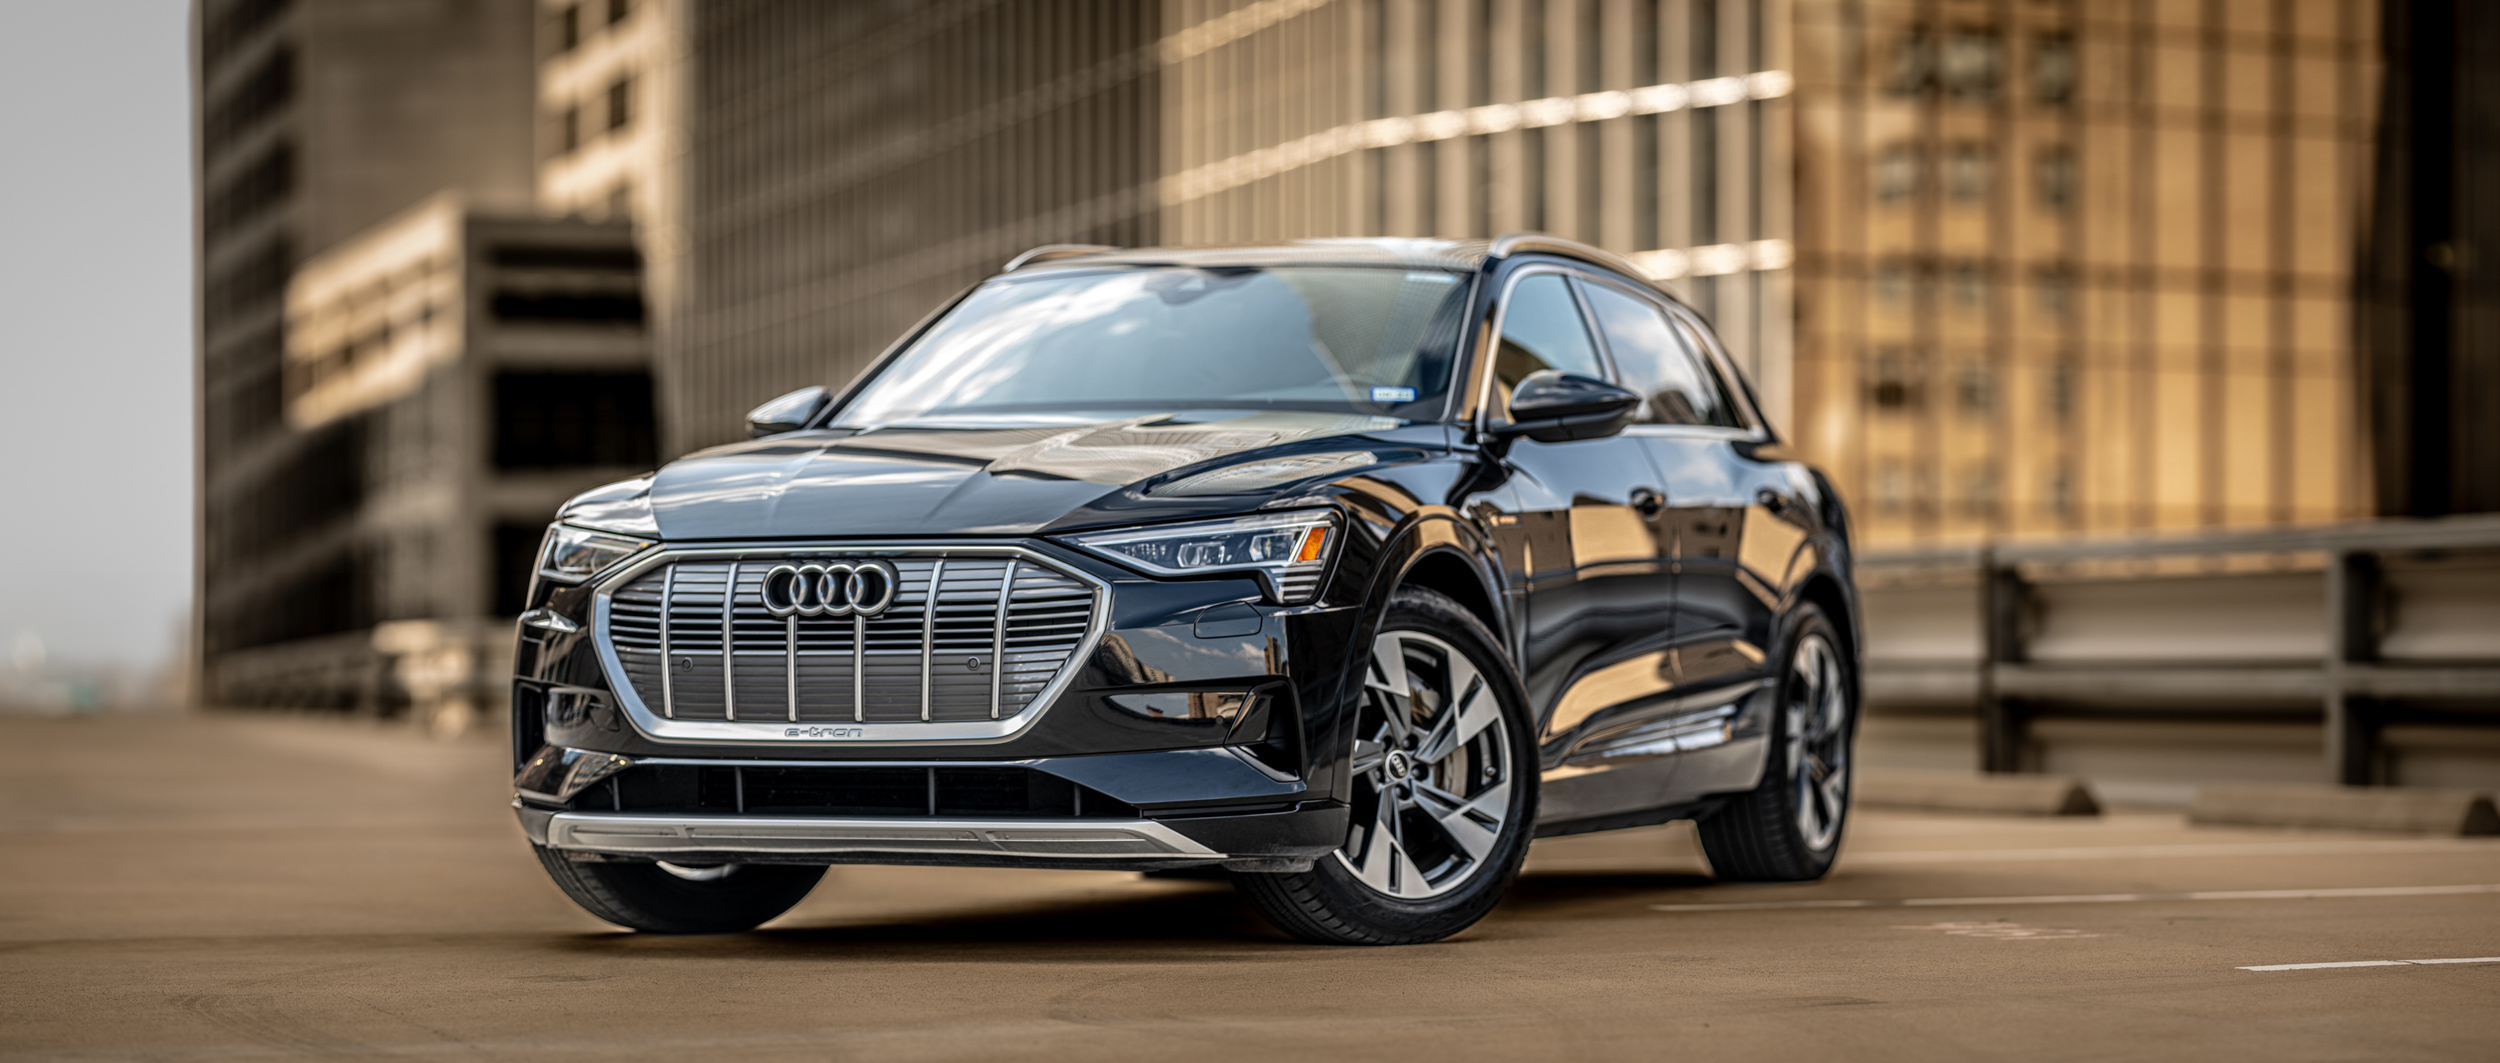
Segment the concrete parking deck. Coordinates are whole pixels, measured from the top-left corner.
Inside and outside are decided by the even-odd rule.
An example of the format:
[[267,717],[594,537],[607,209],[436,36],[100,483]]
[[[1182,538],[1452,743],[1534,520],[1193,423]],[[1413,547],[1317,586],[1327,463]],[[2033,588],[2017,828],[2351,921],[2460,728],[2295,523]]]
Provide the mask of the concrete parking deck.
[[0,722],[0,1060],[360,1059],[615,1060],[1415,1058],[2196,1059],[2492,1059],[2500,1040],[2500,840],[2190,828],[2174,813],[2052,820],[1865,813],[1829,881],[1794,887],[1713,885],[1683,826],[1542,842],[1510,902],[1475,930],[1442,945],[1396,949],[1319,948],[1284,941],[1222,885],[1094,873],[839,867],[793,914],[748,936],[661,939],[618,932],[577,911],[542,877],[507,812],[500,746],[486,739],[440,744],[369,724],[304,719],[165,716]]

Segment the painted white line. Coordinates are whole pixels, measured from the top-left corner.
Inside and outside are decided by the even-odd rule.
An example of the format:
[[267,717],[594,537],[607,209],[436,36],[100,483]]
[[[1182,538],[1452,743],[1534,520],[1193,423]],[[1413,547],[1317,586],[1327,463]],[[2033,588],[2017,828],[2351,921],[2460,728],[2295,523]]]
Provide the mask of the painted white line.
[[2356,839],[2331,841],[2170,844],[2009,849],[1988,849],[1843,852],[1840,862],[1850,865],[1881,865],[1986,862],[2012,862],[2076,860],[2266,856],[2387,855],[2438,853],[2479,853],[2500,855],[2500,841],[2453,839],[2376,840]]
[[2472,884],[2466,885],[2219,891],[1994,897],[1875,899],[1816,899],[1812,900],[1649,905],[1651,911],[1678,912],[1801,909],[1840,909],[2194,901],[2273,900],[2424,896],[2500,893],[2500,884]]
[[2500,963],[2500,957],[2480,957],[2476,958],[2452,958],[2397,960],[2376,960],[2249,966],[2235,968],[2241,970],[2263,972],[2343,968],[2427,965]]

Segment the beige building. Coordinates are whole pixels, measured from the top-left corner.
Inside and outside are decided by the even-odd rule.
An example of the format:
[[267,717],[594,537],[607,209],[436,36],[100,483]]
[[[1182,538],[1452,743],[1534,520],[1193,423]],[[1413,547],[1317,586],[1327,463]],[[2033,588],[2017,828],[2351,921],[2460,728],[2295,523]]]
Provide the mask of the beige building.
[[1630,255],[1712,317],[1753,373],[1776,419],[1788,421],[1794,290],[1790,127],[1793,83],[1784,2],[1766,0],[1167,0],[1163,40],[1162,223],[1166,240],[1183,244],[1361,235],[1489,236],[1526,229],[1557,233]]
[[1838,476],[1873,542],[2314,522],[2367,516],[2370,506],[2353,325],[2354,268],[2366,213],[2379,75],[2376,4],[2349,0],[2288,0],[2274,4],[1794,0],[1800,274],[1792,438]]
[[2378,70],[2375,5],[2354,0],[2211,4],[1963,0],[1171,0],[1165,39],[1164,232],[1179,243],[1361,234],[1472,235],[1542,228],[1628,254],[1709,315],[1753,371],[1776,423],[1841,482],[1871,543],[2331,520],[2369,512],[2351,325],[2353,263],[2365,212]]

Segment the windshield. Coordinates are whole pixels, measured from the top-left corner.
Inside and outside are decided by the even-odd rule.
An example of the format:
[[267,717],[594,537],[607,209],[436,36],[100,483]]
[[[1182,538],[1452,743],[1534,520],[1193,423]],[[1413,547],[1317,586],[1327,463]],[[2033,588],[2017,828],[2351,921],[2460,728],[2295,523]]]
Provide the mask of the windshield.
[[1025,424],[1091,421],[1177,409],[1299,410],[1433,420],[1441,414],[1467,288],[1461,273],[1356,267],[1204,268],[1151,267],[1108,271],[1056,272],[993,280],[972,293],[897,356],[848,403],[833,423],[854,429],[897,424]]

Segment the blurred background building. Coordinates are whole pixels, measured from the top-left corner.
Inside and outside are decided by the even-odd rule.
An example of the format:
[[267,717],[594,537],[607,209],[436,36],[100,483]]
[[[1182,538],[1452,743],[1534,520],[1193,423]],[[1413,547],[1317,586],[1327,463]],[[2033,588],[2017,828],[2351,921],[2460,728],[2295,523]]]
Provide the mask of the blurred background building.
[[1153,0],[1022,0],[1010,3],[796,3],[783,0],[583,0],[541,6],[541,203],[554,212],[636,220],[648,259],[657,328],[664,431],[669,454],[744,437],[744,411],[787,389],[847,380],[922,316],[1023,249],[1055,240],[1133,245],[1157,242],[1158,6]]
[[[1028,246],[1556,232],[1627,255],[1716,321],[1790,442],[1834,474],[1870,547],[1937,549],[2026,539],[2268,528],[2500,509],[2500,338],[2491,261],[2499,14],[2455,0],[922,0],[202,0],[197,7],[202,270],[202,649],[210,701],[388,704],[411,689],[376,661],[439,652],[448,631],[499,639],[540,521],[565,491],[743,434],[742,411],[789,388],[846,381],[932,308]],[[2322,580],[2344,554],[2305,549],[2261,564]],[[1972,627],[1942,659],[1984,661],[1993,637]],[[2003,707],[1986,679],[1941,701]],[[2329,636],[2303,634],[2291,653],[2317,666]]]

